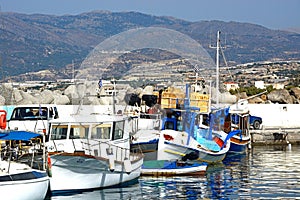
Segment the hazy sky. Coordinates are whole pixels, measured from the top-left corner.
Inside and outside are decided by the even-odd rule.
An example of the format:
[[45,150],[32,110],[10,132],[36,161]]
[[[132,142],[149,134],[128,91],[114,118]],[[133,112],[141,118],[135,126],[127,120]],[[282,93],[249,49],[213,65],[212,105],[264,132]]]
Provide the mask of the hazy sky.
[[300,28],[300,0],[0,0],[1,12],[15,12],[31,14],[34,13],[62,15],[67,14],[77,14],[85,12],[89,12],[94,10],[123,11],[135,11],[160,16],[171,16],[189,21],[212,20],[247,22],[262,25],[274,29],[281,29],[293,27]]

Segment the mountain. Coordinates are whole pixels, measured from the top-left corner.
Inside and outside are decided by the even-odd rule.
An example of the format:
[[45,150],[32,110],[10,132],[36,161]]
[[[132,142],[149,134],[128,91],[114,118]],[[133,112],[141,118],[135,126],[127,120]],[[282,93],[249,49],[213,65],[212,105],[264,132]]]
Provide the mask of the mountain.
[[259,25],[235,22],[211,21],[205,21],[191,22],[170,17],[161,17],[135,12],[120,12],[94,11],[77,15],[64,15],[60,16],[39,14],[3,13],[0,14],[0,24],[1,28],[0,41],[0,61],[1,71],[0,78],[22,74],[30,72],[43,70],[47,69],[54,72],[61,72],[73,62],[78,67],[83,60],[94,47],[105,39],[109,37],[127,30],[140,27],[162,27],[175,30],[187,35],[196,40],[214,57],[215,50],[209,48],[209,44],[215,44],[215,35],[217,31],[221,31],[223,40],[226,40],[226,57],[227,61],[233,64],[270,60],[300,60],[300,34],[293,32],[277,30],[272,30]]

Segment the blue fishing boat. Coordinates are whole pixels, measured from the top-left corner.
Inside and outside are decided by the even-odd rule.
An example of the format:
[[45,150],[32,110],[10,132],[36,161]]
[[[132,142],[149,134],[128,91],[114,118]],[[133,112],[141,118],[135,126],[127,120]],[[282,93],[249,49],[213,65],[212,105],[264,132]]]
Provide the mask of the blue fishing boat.
[[[148,113],[149,117],[139,118],[140,130],[132,136],[131,150],[141,150],[145,155],[145,161],[150,160],[177,160],[201,162],[213,163],[222,161],[225,157],[230,147],[230,141],[229,139],[225,141],[227,135],[222,128],[224,125],[224,120],[228,114],[228,108],[216,110],[211,112],[207,109],[201,112],[199,107],[190,106],[189,93],[189,87],[187,84],[186,91],[186,98],[173,100],[173,97],[177,95],[175,94],[166,93],[168,95],[160,97],[166,102],[171,102],[171,103],[163,107],[164,115],[159,114],[162,119],[158,117],[151,117],[156,113]],[[160,124],[155,129],[150,126],[145,125],[146,123],[151,124]],[[176,102],[174,106],[172,102]],[[206,97],[205,101],[208,102]]]

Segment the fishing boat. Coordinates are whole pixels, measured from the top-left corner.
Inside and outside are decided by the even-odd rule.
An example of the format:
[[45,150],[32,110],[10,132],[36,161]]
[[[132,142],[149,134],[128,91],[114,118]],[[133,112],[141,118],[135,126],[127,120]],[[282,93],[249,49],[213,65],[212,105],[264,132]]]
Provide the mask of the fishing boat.
[[[139,119],[139,126],[140,130],[133,136],[131,147],[133,151],[141,149],[145,156],[145,160],[177,160],[213,163],[222,161],[225,157],[230,147],[230,142],[229,140],[225,142],[226,134],[220,127],[222,123],[221,117],[225,118],[228,112],[223,112],[224,115],[218,117],[218,121],[212,120],[212,116],[218,112],[208,112],[209,108],[203,109],[200,113],[200,108],[191,106],[190,102],[189,87],[187,84],[186,91],[186,98],[182,99],[176,97],[183,96],[167,91],[166,93],[162,92],[160,97],[158,97],[161,108],[165,113],[161,120],[153,113],[155,109],[149,108],[148,113]],[[207,96],[204,98],[198,98],[198,101],[204,101],[207,108],[209,105],[209,100]],[[151,128],[151,124],[157,124],[156,128]],[[208,120],[211,124],[208,126],[204,125]],[[198,102],[197,105],[204,106]]]
[[51,170],[50,187],[52,194],[63,192],[74,192],[81,190],[100,188],[122,185],[126,185],[136,181],[140,175],[143,162],[143,155],[138,152],[132,153],[130,150],[129,135],[134,133],[134,121],[126,115],[112,113],[107,111],[95,110],[95,107],[91,106],[83,107],[81,114],[73,111],[79,110],[73,106],[64,106],[64,111],[58,119],[54,119],[49,122],[50,128],[48,137],[47,146],[51,160],[52,165]]
[[[231,145],[229,151],[231,153],[244,153],[249,148],[251,148],[251,139],[249,129],[249,116],[248,101],[246,100],[239,100],[236,105],[232,105],[230,108],[230,116],[226,126],[224,128],[230,138]],[[236,132],[237,130],[236,134],[230,135],[229,135],[230,130],[233,134],[235,129]]]
[[[251,147],[251,140],[249,130],[249,114],[248,103],[247,99],[242,99],[234,104],[229,106],[229,114],[226,118],[224,124],[223,130],[227,133],[226,140],[230,140],[231,144],[230,147],[229,152],[236,153],[241,153],[246,151],[246,149]],[[227,68],[228,66],[224,54],[222,50],[220,36],[220,31],[218,31],[217,34],[216,57],[216,87],[217,91],[216,104],[217,108],[219,105],[219,97],[218,93],[219,89],[219,54],[220,50]]]
[[[1,127],[0,137],[1,145],[0,172],[0,195],[6,199],[10,199],[39,200],[45,198],[49,188],[49,180],[45,158],[45,153],[43,146],[41,143],[30,143],[30,145],[25,145],[21,143],[17,145],[17,142],[28,142],[42,136],[36,133],[24,131],[13,131],[3,130],[4,127]],[[30,149],[32,150],[30,152],[24,151]],[[42,150],[42,154],[40,154],[40,150]]]

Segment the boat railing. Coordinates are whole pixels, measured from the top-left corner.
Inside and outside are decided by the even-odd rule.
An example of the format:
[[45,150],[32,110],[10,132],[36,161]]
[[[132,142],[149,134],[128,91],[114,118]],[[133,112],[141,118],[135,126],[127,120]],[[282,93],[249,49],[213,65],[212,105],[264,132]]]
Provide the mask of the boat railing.
[[90,140],[85,140],[87,141],[81,141],[83,149],[86,153],[86,154],[104,159],[108,159],[112,158],[116,161],[120,162],[124,162],[124,160],[128,159],[132,161],[139,159],[143,155],[140,153],[132,153],[129,148],[121,147],[111,143],[111,141]]
[[1,146],[0,151],[0,157],[1,155],[0,161],[5,161],[22,163],[27,165],[32,168],[40,170],[45,170],[46,166],[46,164],[44,160],[45,158],[43,152],[43,147],[44,147],[41,142],[40,139],[35,139],[31,141],[30,142],[24,143],[19,142],[18,144],[12,143],[11,141],[7,142],[4,142],[5,146]]

